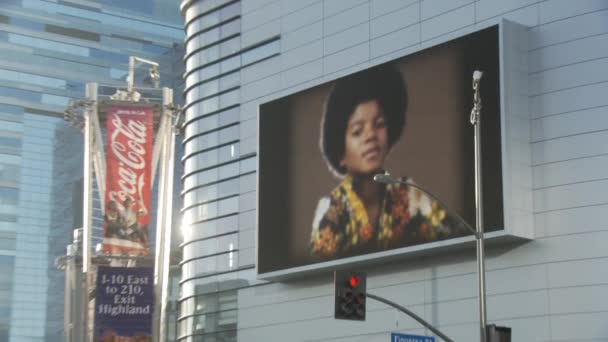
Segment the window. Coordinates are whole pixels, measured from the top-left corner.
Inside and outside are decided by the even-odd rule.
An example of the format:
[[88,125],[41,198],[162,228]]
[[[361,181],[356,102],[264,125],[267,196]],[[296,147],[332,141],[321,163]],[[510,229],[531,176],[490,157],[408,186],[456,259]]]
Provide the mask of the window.
[[12,277],[14,269],[14,257],[10,256],[0,255],[0,274],[2,274],[2,277],[0,277],[0,291],[10,291],[12,287]]
[[8,341],[8,335],[10,327],[11,303],[11,291],[13,282],[14,260],[13,256],[0,255],[0,273],[3,276],[0,276],[0,341]]
[[241,56],[242,60],[242,64],[243,66],[254,63],[263,59],[279,53],[280,49],[279,40],[277,39],[272,41],[256,47],[243,53]]
[[15,232],[13,231],[0,231],[0,250],[7,250],[11,251],[15,250],[16,239]]
[[85,57],[89,56],[89,49],[84,47],[43,39],[42,39],[18,34],[10,33],[8,35],[8,40],[10,43],[32,47],[47,50],[57,51],[58,52],[76,55]]
[[18,194],[19,192],[17,188],[0,187],[0,205],[17,205],[18,203]]
[[[4,163],[0,162],[0,183],[18,183],[20,175],[20,167],[17,165]],[[2,221],[1,215],[0,217],[0,221]],[[2,148],[0,145],[0,151]]]
[[0,213],[0,222],[9,222],[13,223],[17,222],[17,216],[16,214]]
[[9,70],[4,69],[0,69],[0,79],[30,84],[53,88],[65,89],[66,81],[64,80],[27,73]]
[[20,137],[8,136],[3,136],[2,132],[0,132],[0,147],[19,148],[21,145],[21,139]]

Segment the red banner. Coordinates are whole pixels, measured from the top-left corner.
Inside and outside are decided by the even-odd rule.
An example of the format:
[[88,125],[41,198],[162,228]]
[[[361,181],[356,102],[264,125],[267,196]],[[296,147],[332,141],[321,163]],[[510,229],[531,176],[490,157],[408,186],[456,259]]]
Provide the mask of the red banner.
[[106,127],[107,139],[107,157],[105,207],[103,227],[103,252],[112,254],[149,255],[148,228],[150,222],[151,182],[151,168],[153,133],[153,112],[151,107],[115,106],[107,109]]

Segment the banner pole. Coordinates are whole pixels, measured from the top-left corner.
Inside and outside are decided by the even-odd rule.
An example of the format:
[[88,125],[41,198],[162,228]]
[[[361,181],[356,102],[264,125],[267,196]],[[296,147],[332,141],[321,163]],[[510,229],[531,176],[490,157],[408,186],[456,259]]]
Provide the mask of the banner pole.
[[155,292],[154,301],[153,330],[153,341],[158,342],[164,341],[161,335],[162,330],[161,314],[162,292],[162,280],[165,274],[163,259],[164,252],[165,228],[167,205],[165,199],[167,195],[167,149],[167,136],[165,132],[170,126],[169,122],[170,118],[167,114],[164,107],[165,103],[165,88],[163,88],[163,108],[161,111],[161,117],[157,139],[160,145],[159,162],[158,200],[157,217],[155,251],[154,288]]
[[86,96],[89,100],[94,101],[93,105],[87,108],[84,113],[85,117],[84,134],[84,169],[83,182],[84,192],[83,215],[83,262],[82,269],[83,273],[87,273],[90,269],[91,253],[92,229],[93,180],[92,154],[93,152],[93,126],[92,119],[98,116],[92,112],[97,111],[97,83],[87,83],[86,90]]
[[[157,138],[153,145],[152,156],[152,161],[151,168],[152,166],[151,175],[151,179],[153,180],[155,179],[157,170],[159,166],[159,160],[162,146],[164,142],[162,139],[163,135],[162,134],[167,128],[168,124],[168,120],[164,120],[161,118],[158,129],[157,134]],[[152,180],[151,188],[152,190],[154,182]],[[164,114],[164,109],[163,112]]]
[[171,251],[172,221],[173,184],[175,143],[175,136],[172,121],[172,112],[166,107],[172,103],[173,91],[171,88],[163,88],[163,109],[164,115],[167,119],[167,124],[165,132],[165,159],[163,160],[165,173],[164,178],[165,182],[164,186],[165,188],[163,202],[165,211],[163,215],[164,219],[164,223],[162,227],[163,235],[163,240],[160,242],[163,244],[162,253],[160,260],[162,264],[162,270],[160,282],[160,302],[158,305],[160,310],[159,331],[159,342],[165,342],[167,339],[167,314],[168,316],[167,308],[168,300],[170,260]]
[[93,125],[92,121],[97,115],[97,83],[91,82],[86,84],[86,97],[93,103],[84,112],[85,117],[84,134],[84,164],[83,187],[84,192],[83,215],[83,246],[82,250],[83,260],[82,264],[83,282],[84,288],[82,292],[83,299],[82,303],[83,307],[83,331],[82,335],[85,342],[90,341],[89,336],[88,329],[91,318],[89,315],[89,296],[90,280],[89,273],[91,269],[92,218],[93,212],[93,172],[92,163]]
[[[105,194],[106,165],[104,150],[105,141],[103,141],[103,137],[100,125],[99,114],[97,110],[93,110],[91,113],[92,122],[91,133],[93,137],[92,153],[93,157],[95,177],[96,177],[98,191],[101,199]],[[105,201],[100,201],[102,212],[105,212]]]

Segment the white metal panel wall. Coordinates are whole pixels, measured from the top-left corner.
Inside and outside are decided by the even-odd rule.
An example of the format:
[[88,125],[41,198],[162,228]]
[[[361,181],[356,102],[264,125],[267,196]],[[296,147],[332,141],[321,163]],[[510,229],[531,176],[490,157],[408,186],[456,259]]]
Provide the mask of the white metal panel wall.
[[[608,341],[608,225],[603,215],[608,208],[608,48],[608,0],[457,0],[242,0],[242,47],[280,34],[281,54],[240,70],[240,138],[248,153],[255,152],[257,106],[278,93],[298,90],[416,51],[418,47],[460,30],[504,18],[529,26],[529,85],[534,215],[536,239],[532,242],[488,249],[487,280],[489,322],[513,327],[513,341]],[[283,283],[270,283],[241,289],[238,293],[238,340],[246,341],[389,341],[389,331],[425,332],[416,322],[380,304],[370,302],[367,321],[353,323],[333,320],[333,284],[330,276],[319,276],[309,279]],[[473,341],[478,338],[474,249],[459,254],[412,260],[370,270],[369,290],[405,305],[440,328],[456,341]],[[239,256],[239,265],[254,265],[254,254],[252,250]],[[245,207],[253,205],[254,191],[240,197]],[[240,235],[242,245],[253,246],[253,233]]]

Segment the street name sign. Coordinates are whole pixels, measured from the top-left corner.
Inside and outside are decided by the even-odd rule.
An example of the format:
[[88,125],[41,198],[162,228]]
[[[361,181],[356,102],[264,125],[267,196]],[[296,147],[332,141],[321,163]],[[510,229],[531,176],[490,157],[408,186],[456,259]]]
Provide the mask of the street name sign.
[[390,342],[435,342],[435,338],[430,336],[425,336],[406,334],[395,333],[391,333],[391,338]]

